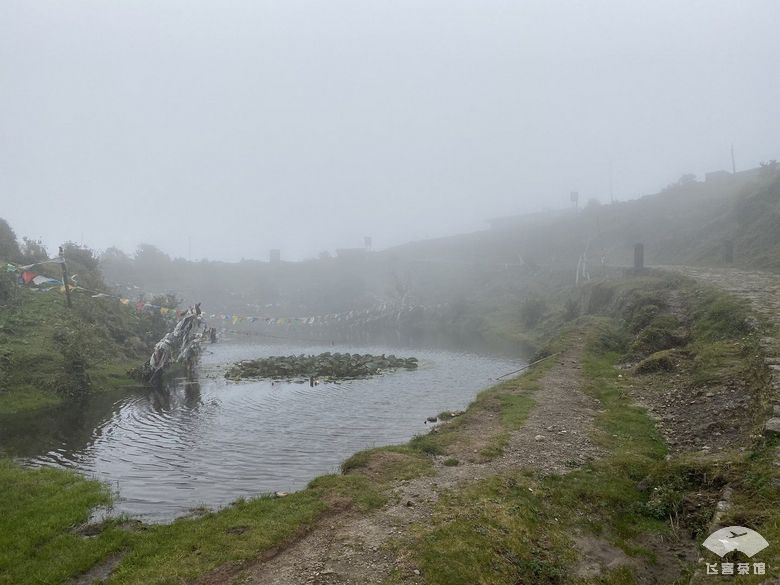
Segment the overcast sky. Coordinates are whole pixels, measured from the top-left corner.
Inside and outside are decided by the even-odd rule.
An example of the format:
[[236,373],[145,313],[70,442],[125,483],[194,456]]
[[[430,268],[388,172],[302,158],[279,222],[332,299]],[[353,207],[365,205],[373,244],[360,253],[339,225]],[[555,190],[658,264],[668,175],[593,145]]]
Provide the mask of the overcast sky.
[[655,191],[685,173],[731,168],[730,144],[734,142],[738,169],[780,157],[779,2],[772,0],[565,1],[417,0],[218,1],[179,0],[0,0],[0,212],[21,236],[42,237],[52,251],[64,240],[82,241],[101,250],[113,244],[132,252],[140,241],[152,243],[174,256],[217,259],[267,258],[268,248],[281,248],[284,259],[312,257],[322,250],[362,245],[362,236],[372,235],[377,249],[417,239],[485,228],[485,218],[567,205],[570,190],[608,201],[611,164],[616,198],[623,199]]

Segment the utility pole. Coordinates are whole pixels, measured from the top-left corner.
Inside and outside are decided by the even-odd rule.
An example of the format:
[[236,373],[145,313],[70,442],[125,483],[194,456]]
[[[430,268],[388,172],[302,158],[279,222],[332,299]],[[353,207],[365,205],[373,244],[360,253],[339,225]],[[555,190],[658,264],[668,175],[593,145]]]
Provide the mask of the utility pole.
[[732,174],[734,175],[736,174],[735,157],[734,150],[734,146],[732,142],[731,146],[731,150],[732,168]]
[[59,256],[61,260],[61,267],[62,271],[64,288],[66,297],[66,304],[68,308],[72,308],[67,267],[65,261],[63,248],[61,245],[59,248]]
[[613,176],[613,162],[614,161],[610,160],[609,165],[609,185],[610,199],[610,203],[614,203],[614,199]]

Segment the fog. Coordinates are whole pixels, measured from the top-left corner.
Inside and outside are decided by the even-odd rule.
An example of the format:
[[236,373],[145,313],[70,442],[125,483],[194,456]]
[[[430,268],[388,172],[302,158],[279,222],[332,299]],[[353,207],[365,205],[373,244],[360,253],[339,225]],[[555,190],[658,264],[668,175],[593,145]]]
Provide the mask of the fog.
[[562,2],[431,1],[341,2],[46,1],[2,0],[0,10],[0,209],[19,234],[43,239],[51,251],[66,240],[133,251],[139,242],[151,242],[173,256],[216,259],[267,258],[269,248],[281,248],[284,260],[313,257],[323,250],[361,246],[367,234],[379,249],[412,240],[483,229],[487,218],[568,206],[569,191],[579,191],[581,198],[626,199],[656,191],[683,174],[731,168],[732,143],[738,170],[777,157],[780,128],[780,86],[776,79],[780,4],[768,1]]

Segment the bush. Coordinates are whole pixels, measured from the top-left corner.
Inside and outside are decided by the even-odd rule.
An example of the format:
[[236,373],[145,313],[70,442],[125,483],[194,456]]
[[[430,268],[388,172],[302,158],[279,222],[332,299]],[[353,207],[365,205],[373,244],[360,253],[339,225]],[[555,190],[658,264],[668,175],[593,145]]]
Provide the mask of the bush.
[[17,261],[20,257],[20,251],[16,235],[14,231],[5,219],[0,218],[0,260]]
[[17,291],[16,277],[14,273],[5,272],[4,267],[0,264],[0,305],[9,305],[13,303],[17,297],[18,289]]
[[79,399],[86,397],[91,391],[91,381],[87,372],[88,364],[87,359],[83,352],[84,345],[78,332],[71,330],[62,330],[55,333],[53,337],[63,356],[64,360],[63,373],[58,379],[55,386],[55,391],[66,398]]
[[684,345],[687,341],[686,333],[681,324],[673,315],[661,315],[654,318],[652,322],[639,333],[631,348],[632,352],[636,355],[646,355]]
[[635,373],[642,374],[651,373],[661,371],[672,371],[676,368],[672,356],[672,352],[668,350],[665,350],[654,353],[648,357],[639,362],[635,368]]
[[564,306],[564,318],[567,322],[575,319],[579,317],[580,311],[579,303],[574,299],[569,298],[566,302]]
[[520,316],[523,323],[528,327],[532,327],[540,322],[547,308],[546,302],[540,297],[529,297],[523,301],[520,310]]
[[710,340],[737,338],[749,333],[750,329],[747,319],[747,311],[743,305],[720,293],[712,293],[709,298],[705,300],[697,316],[697,332]]

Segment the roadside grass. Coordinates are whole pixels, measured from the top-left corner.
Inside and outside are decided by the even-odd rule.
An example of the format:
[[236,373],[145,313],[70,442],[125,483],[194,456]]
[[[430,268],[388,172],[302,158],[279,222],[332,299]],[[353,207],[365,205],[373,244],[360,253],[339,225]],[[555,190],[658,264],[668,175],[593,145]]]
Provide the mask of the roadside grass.
[[[488,584],[512,582],[565,583],[592,582],[575,576],[576,558],[573,534],[588,534],[604,540],[649,567],[662,562],[652,542],[673,543],[704,539],[715,503],[727,483],[736,489],[730,519],[758,529],[768,538],[780,541],[780,469],[772,465],[774,445],[757,450],[748,460],[738,452],[722,454],[720,459],[694,455],[669,458],[665,444],[648,413],[633,403],[627,388],[632,382],[631,373],[616,368],[631,346],[632,314],[636,316],[633,326],[635,335],[648,326],[655,329],[644,346],[666,345],[672,330],[676,336],[682,324],[676,319],[659,319],[651,310],[639,316],[643,306],[664,306],[656,291],[678,287],[690,293],[689,284],[674,278],[670,284],[663,277],[644,287],[634,307],[624,302],[624,319],[593,317],[579,320],[588,333],[582,361],[586,392],[601,402],[593,439],[607,452],[605,457],[568,474],[541,477],[529,472],[512,473],[474,483],[440,498],[431,521],[417,527],[410,541],[398,543],[415,559],[427,583],[446,585]],[[744,340],[746,311],[720,292],[699,293],[691,336],[685,341],[698,363],[693,380],[702,380],[705,370],[713,381],[746,374],[748,354],[755,349]],[[597,579],[599,583],[635,584],[637,577],[629,567],[607,571]],[[621,294],[630,294],[637,283],[623,283]],[[621,302],[620,296],[604,295],[611,302]],[[687,567],[682,578],[688,578],[696,567]]]
[[131,534],[128,540],[128,552],[110,579],[109,583],[133,584],[186,582],[225,564],[236,563],[255,557],[261,552],[282,544],[316,521],[329,508],[321,496],[328,489],[313,489],[297,492],[283,498],[263,497],[238,501],[224,509],[196,519],[181,519],[166,525],[145,526],[140,532]]
[[527,582],[540,583],[565,582],[565,567],[573,561],[573,553],[563,528],[536,481],[529,477],[497,476],[472,484],[461,490],[452,490],[440,498],[433,516],[428,522],[432,528],[420,527],[409,549],[421,571],[426,583],[434,585],[455,585],[480,583],[486,585]]
[[[599,444],[610,452],[606,458],[563,476],[540,477],[530,472],[520,471],[487,479],[448,493],[438,501],[432,521],[417,527],[414,541],[399,546],[408,546],[428,584],[466,585],[473,583],[495,584],[511,582],[558,583],[578,582],[573,569],[576,559],[572,536],[581,530],[596,534],[625,550],[627,554],[652,557],[652,552],[633,540],[649,531],[667,533],[669,529],[665,516],[660,519],[650,503],[653,490],[640,489],[640,484],[663,463],[666,450],[650,419],[643,410],[633,405],[623,390],[615,366],[619,354],[601,349],[599,339],[610,334],[603,322],[591,322],[583,364],[587,392],[601,401],[603,412],[597,418]],[[624,568],[604,577],[606,583],[634,583]],[[506,416],[512,420],[514,407],[509,405]]]
[[376,448],[357,452],[342,463],[341,470],[343,474],[352,474],[357,473],[369,476],[373,480],[379,483],[406,480],[435,473],[431,459],[424,454],[405,445],[395,445]]
[[27,470],[21,468],[8,459],[0,459],[0,580],[0,584],[14,585],[28,583],[62,583],[70,576],[82,572],[126,543],[126,536],[111,530],[94,539],[85,539],[72,530],[87,521],[94,507],[109,504],[111,496],[106,486],[100,482],[87,480],[73,472],[50,469]]
[[129,523],[123,518],[111,519],[80,534],[78,528],[88,522],[93,507],[110,505],[111,495],[104,484],[86,479],[72,472],[52,469],[25,470],[8,459],[0,461],[0,546],[0,585],[17,585],[67,582],[117,552],[123,557],[108,582],[123,584],[181,583],[189,581],[216,568],[233,564],[238,568],[243,561],[255,558],[264,551],[280,546],[302,534],[327,512],[349,509],[366,512],[385,504],[387,494],[373,481],[358,475],[327,475],[313,480],[307,489],[282,497],[262,497],[238,500],[226,508],[195,518],[182,518],[164,526]]

